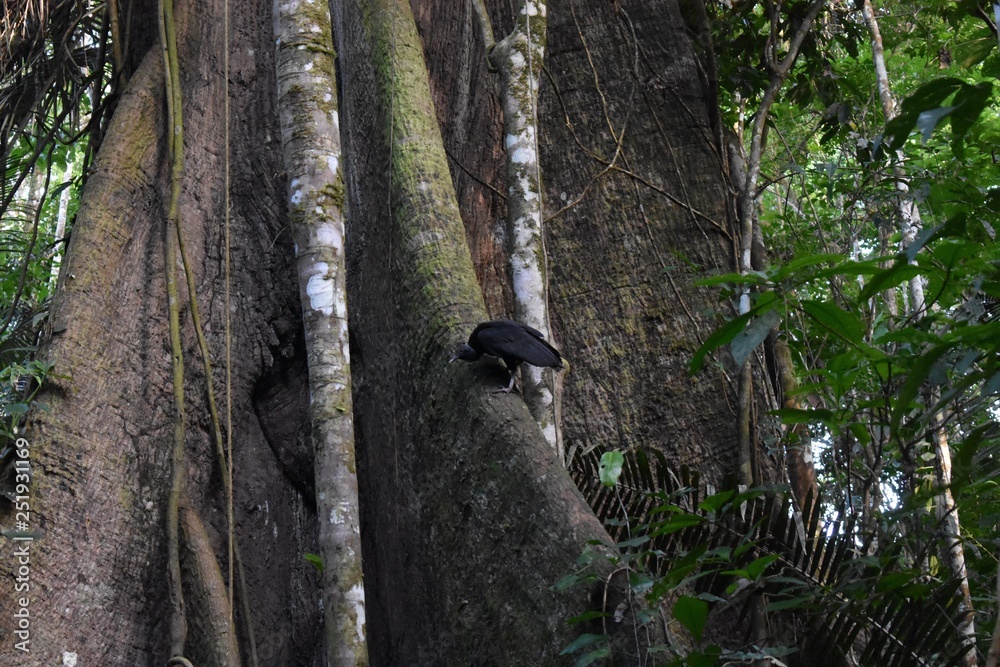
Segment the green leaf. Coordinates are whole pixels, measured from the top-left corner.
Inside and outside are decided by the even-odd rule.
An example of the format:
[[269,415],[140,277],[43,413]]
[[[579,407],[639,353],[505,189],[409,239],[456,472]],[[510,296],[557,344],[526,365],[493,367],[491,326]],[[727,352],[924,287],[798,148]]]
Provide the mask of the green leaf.
[[694,526],[701,524],[703,521],[703,517],[691,514],[679,514],[663,524],[657,524],[656,528],[650,535],[653,537],[673,533]]
[[768,612],[780,611],[788,609],[794,609],[804,607],[810,605],[815,601],[813,597],[805,596],[785,600],[781,600],[770,603],[765,607],[765,611]]
[[3,406],[3,412],[10,417],[20,417],[27,413],[29,409],[29,405],[25,403],[9,403],[4,405]]
[[909,572],[889,572],[879,578],[875,589],[880,592],[886,592],[901,588],[913,581],[913,574]]
[[779,559],[780,555],[778,554],[771,554],[756,559],[746,566],[746,570],[752,580],[756,580],[762,575],[769,565]]
[[911,369],[903,386],[900,390],[898,397],[893,401],[890,425],[890,432],[895,433],[898,429],[904,416],[910,413],[912,403],[916,397],[919,390],[927,379],[936,363],[948,350],[948,346],[942,345],[921,355]]
[[916,127],[921,133],[923,143],[927,143],[940,120],[949,115],[957,107],[949,106],[924,111],[918,114],[916,121]]
[[830,410],[820,409],[811,409],[781,408],[770,411],[769,414],[779,417],[784,425],[807,424],[819,422],[831,422],[834,418],[834,412]]
[[601,481],[606,487],[611,488],[615,486],[622,472],[624,459],[623,455],[620,451],[615,450],[603,453],[600,460],[599,467],[599,476]]
[[997,430],[997,422],[990,421],[977,427],[955,447],[955,455],[953,461],[955,480],[962,480],[969,474],[972,469],[974,457],[984,439],[988,437],[995,438]]
[[962,157],[964,150],[964,139],[972,127],[978,120],[989,104],[992,93],[992,83],[984,82],[973,86],[969,85],[965,86],[955,97],[956,106],[953,114],[951,123],[953,135],[952,147],[955,156]]
[[982,62],[997,48],[997,41],[992,37],[978,37],[956,44],[953,52],[954,62],[961,68],[966,69]]
[[630,586],[633,591],[638,594],[643,594],[652,588],[654,580],[651,576],[647,574],[631,573],[629,578],[630,580]]
[[650,541],[649,536],[640,536],[615,543],[616,546],[623,549],[640,546]]
[[[745,580],[750,578],[749,573],[744,569],[727,569],[721,571],[720,574]],[[727,595],[730,595],[742,585],[740,581],[735,581],[726,588]]]
[[[842,254],[824,253],[803,256],[792,260],[777,269],[774,274],[774,282],[779,282],[784,279],[793,276],[800,271],[821,264],[827,264],[835,266],[846,261],[846,256]],[[813,276],[809,275],[804,277],[810,278]]]
[[707,551],[704,555],[707,561],[724,562],[728,562],[731,558],[733,550],[731,546],[723,545]]
[[811,300],[801,301],[801,306],[804,311],[826,329],[852,343],[861,344],[865,331],[865,327],[857,316],[844,310],[837,305],[827,302]]
[[966,85],[963,81],[952,77],[947,77],[931,81],[923,85],[902,101],[899,115],[886,125],[886,137],[889,150],[893,151],[900,150],[911,132],[917,125],[918,119],[922,113],[939,108],[945,100]]
[[568,620],[568,624],[577,624],[600,618],[605,618],[613,616],[607,612],[597,611],[589,611],[573,617]]
[[676,620],[691,632],[696,642],[700,642],[709,611],[709,605],[704,601],[690,596],[682,595],[678,599],[673,608],[673,614]]
[[309,553],[305,553],[304,558],[314,566],[315,566],[318,571],[322,573],[324,570],[324,565],[323,561],[321,557],[315,554]]
[[920,230],[913,241],[907,247],[904,255],[907,262],[912,262],[916,259],[919,252],[927,243],[934,239],[941,227],[937,226],[935,227],[928,227]]
[[588,582],[596,580],[596,576],[592,574],[578,574],[574,573],[563,576],[552,586],[553,590],[560,592],[568,589],[582,582]]
[[599,659],[611,657],[610,646],[603,646],[582,656],[575,661],[574,667],[586,667]]
[[757,302],[750,311],[734,318],[712,333],[695,353],[689,367],[689,374],[695,374],[703,368],[706,355],[710,352],[733,341],[746,327],[751,318],[761,316],[765,313],[775,309],[779,304],[776,293],[768,291],[757,295]]
[[731,352],[737,366],[742,366],[745,360],[753,351],[768,335],[771,331],[781,320],[780,315],[774,310],[768,310],[759,317],[752,320],[734,339],[730,345]]
[[574,640],[561,651],[559,655],[566,655],[595,644],[599,642],[607,642],[609,636],[602,634],[585,633],[581,635]]
[[991,53],[983,62],[981,71],[984,76],[989,76],[995,78],[1000,78],[1000,54],[996,53]]
[[699,503],[699,508],[705,511],[714,512],[722,508],[736,493],[733,489],[712,494]]
[[753,313],[746,313],[731,320],[713,332],[698,349],[693,356],[689,368],[689,373],[694,374],[703,369],[705,357],[708,353],[731,342],[745,327]]
[[866,301],[878,293],[892,288],[915,277],[921,273],[919,268],[906,262],[897,260],[892,266],[876,273],[871,277],[858,297],[858,301]]

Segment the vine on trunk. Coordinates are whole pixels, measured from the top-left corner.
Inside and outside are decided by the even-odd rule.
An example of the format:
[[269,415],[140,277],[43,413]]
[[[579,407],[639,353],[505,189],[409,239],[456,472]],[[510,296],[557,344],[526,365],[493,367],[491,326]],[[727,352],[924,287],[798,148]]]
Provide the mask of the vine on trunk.
[[[172,455],[171,487],[167,510],[168,568],[171,609],[170,634],[170,664],[188,662],[183,656],[187,639],[187,618],[180,561],[180,510],[183,505],[193,512],[186,499],[184,467],[184,447],[186,413],[184,393],[184,364],[179,315],[180,301],[175,270],[179,253],[185,276],[190,310],[206,378],[206,392],[216,456],[223,481],[227,507],[232,504],[232,480],[226,456],[212,378],[211,360],[198,309],[195,282],[185,244],[180,217],[180,197],[183,178],[183,117],[176,30],[171,0],[160,0],[160,35],[164,58],[170,171],[170,186],[164,242],[165,273],[171,346],[175,416]],[[231,511],[227,511],[231,567],[234,562],[253,665],[258,664],[242,559],[234,538]],[[233,581],[230,576],[230,595],[221,594],[222,600],[214,600],[209,607],[227,610],[220,621],[229,628],[228,636],[234,637],[231,595]],[[229,657],[236,665],[240,657],[226,647],[219,647],[218,653]],[[192,551],[205,549],[208,542],[195,540],[187,545]],[[176,238],[176,249],[170,236]],[[225,47],[228,52],[228,34]]]

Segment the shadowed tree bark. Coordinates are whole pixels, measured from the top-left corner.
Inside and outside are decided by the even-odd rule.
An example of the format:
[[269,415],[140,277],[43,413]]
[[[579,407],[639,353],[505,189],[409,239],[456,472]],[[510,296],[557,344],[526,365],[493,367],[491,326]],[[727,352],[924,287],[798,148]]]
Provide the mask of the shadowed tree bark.
[[[544,0],[523,0],[515,10],[516,20],[513,32],[498,40],[494,38],[491,18],[483,0],[474,2],[486,57],[499,74],[504,122],[504,142],[507,169],[508,251],[510,257],[515,316],[517,320],[539,331],[543,337],[550,338],[545,248],[543,242],[541,180],[538,150],[538,100],[539,80],[544,60],[546,29]],[[564,461],[564,452],[558,430],[556,384],[552,370],[526,365],[521,367],[521,394],[559,459]]]
[[[564,376],[563,439],[567,454],[596,446],[627,448],[638,445],[659,447],[676,466],[691,465],[714,483],[736,472],[732,436],[737,409],[733,370],[709,370],[689,378],[687,368],[692,353],[730,310],[718,303],[713,290],[694,287],[694,281],[713,272],[736,268],[727,166],[719,152],[714,74],[701,79],[706,63],[699,63],[677,2],[656,0],[642,3],[550,2],[547,11],[548,32],[545,68],[540,87],[540,143],[552,330],[573,369]],[[484,241],[503,237],[485,229],[505,189],[499,74],[488,72],[485,59],[469,61],[469,53],[486,53],[470,2],[413,1],[429,63],[436,108],[477,271],[484,285],[493,284],[489,270],[503,265],[506,246]],[[487,2],[496,35],[509,34],[514,24],[506,3]],[[490,314],[513,313],[513,297],[484,288]],[[493,150],[469,139],[468,124],[473,124]],[[760,460],[764,479],[770,474],[770,461]]]
[[374,0],[344,5],[337,32],[344,95],[342,110],[345,155],[348,159],[348,278],[363,520],[362,527],[372,661],[377,664],[548,664],[576,633],[564,621],[588,605],[586,590],[556,593],[551,586],[571,569],[586,540],[609,540],[518,396],[491,394],[503,372],[495,365],[447,365],[451,351],[486,314],[468,251],[429,92],[421,48],[409,6],[401,0]]
[[[119,105],[83,197],[68,250],[43,356],[55,364],[55,376],[40,398],[50,409],[37,415],[25,434],[32,447],[31,527],[43,535],[30,545],[30,653],[18,652],[8,640],[16,596],[0,594],[0,621],[5,639],[0,655],[21,665],[86,664],[160,665],[165,661],[167,605],[164,516],[169,480],[172,415],[162,242],[167,184],[162,58],[153,36],[133,31],[132,51],[146,54]],[[223,302],[222,118],[225,87],[221,72],[223,2],[180,2],[177,8],[187,147],[181,213],[212,354],[217,394],[224,394],[224,316],[232,314],[234,338],[232,353],[237,534],[247,569],[260,664],[318,664],[317,575],[302,553],[314,550],[315,521],[311,501],[291,483],[308,430],[306,419],[304,357],[289,235],[284,230],[284,191],[274,103],[273,39],[269,3],[232,3],[233,32],[231,101],[233,121],[233,307]],[[188,370],[187,486],[192,510],[197,513],[223,570],[226,532],[224,504],[204,398],[205,386],[187,306],[181,305],[181,323]],[[191,645],[197,664],[214,664],[208,654]],[[6,582],[14,565],[5,557],[0,564]],[[137,4],[134,15],[148,14],[150,8]]]
[[549,8],[548,55],[540,102],[540,139],[545,192],[553,326],[574,368],[564,381],[563,432],[566,449],[656,447],[678,468],[689,465],[713,484],[734,473],[736,397],[730,374],[719,368],[689,378],[687,366],[692,354],[716,325],[720,307],[711,290],[696,287],[693,282],[715,271],[733,270],[733,245],[724,168],[712,126],[714,93],[700,80],[698,63],[676,1],[665,0],[640,3],[553,3]]
[[[414,147],[432,132],[421,125],[433,112],[423,99],[412,100],[414,76],[424,76],[396,5],[368,2],[355,14],[346,6],[339,50],[343,68],[345,149],[350,163],[349,285],[352,319],[352,355],[357,388],[367,582],[377,591],[368,599],[375,662],[402,660],[417,653],[424,662],[468,660],[474,647],[454,627],[455,617],[494,619],[508,650],[545,636],[540,627],[529,631],[495,609],[490,590],[503,589],[513,613],[532,598],[514,569],[523,569],[520,554],[539,548],[531,576],[571,553],[520,539],[512,555],[506,534],[495,528],[518,521],[506,515],[546,501],[564,477],[544,467],[544,488],[534,489],[541,471],[518,483],[507,476],[519,470],[528,432],[505,454],[474,446],[482,427],[496,428],[497,413],[506,421],[506,399],[448,394],[454,373],[483,374],[479,366],[454,371],[437,364],[483,315],[468,310],[480,297],[456,282],[454,246],[459,243],[449,222],[450,193],[441,189],[443,167]],[[628,20],[594,5],[574,5],[581,19],[562,3],[549,11],[550,39],[562,38],[547,64],[555,86],[543,91],[543,161],[548,148],[553,161],[545,176],[583,196],[576,203],[549,185],[550,257],[554,294],[561,294],[568,354],[576,365],[567,382],[577,384],[575,414],[565,416],[581,445],[662,445],[672,462],[700,467],[714,482],[735,471],[733,415],[725,401],[726,377],[687,379],[688,357],[714,324],[704,311],[715,306],[707,291],[692,290],[693,279],[710,268],[731,268],[724,171],[713,147],[708,104],[676,5],[653,2],[633,34]],[[488,98],[477,103],[470,93],[484,72],[466,59],[479,37],[464,4],[418,3],[427,52],[444,59],[430,68],[452,175],[467,188],[503,192],[503,184],[480,178],[480,173],[498,175],[493,151],[480,151],[488,160],[473,162],[466,136],[440,108],[451,109],[459,118],[497,112]],[[616,150],[608,118],[634,123],[627,134],[613,130],[623,145],[618,161],[607,167]],[[605,138],[605,163],[577,137]],[[579,35],[597,41],[588,49],[597,64],[599,92]],[[506,456],[492,472],[473,472],[497,456]],[[679,101],[684,114],[666,119],[664,108]],[[375,62],[376,78],[357,63]],[[492,387],[504,375],[492,374],[482,386]],[[390,461],[389,478],[373,473]],[[546,662],[536,645],[533,663]],[[440,49],[450,39],[462,49]],[[666,67],[673,58],[690,67]],[[473,222],[468,236],[477,238],[478,222]],[[601,214],[588,223],[586,210]],[[572,95],[560,89],[561,76]]]

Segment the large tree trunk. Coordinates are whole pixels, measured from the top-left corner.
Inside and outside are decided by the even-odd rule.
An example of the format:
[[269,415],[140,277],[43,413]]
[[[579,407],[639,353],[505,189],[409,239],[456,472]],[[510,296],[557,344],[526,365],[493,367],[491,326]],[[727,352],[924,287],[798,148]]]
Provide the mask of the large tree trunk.
[[520,398],[489,393],[507,378],[494,364],[447,365],[448,355],[486,313],[475,277],[431,101],[422,53],[410,10],[404,0],[373,0],[346,4],[337,30],[343,89],[342,124],[348,179],[349,303],[363,520],[362,527],[370,648],[373,664],[551,664],[576,632],[565,621],[588,608],[587,591],[554,592],[551,585],[568,572],[588,539],[609,539],[551,450]]
[[[472,2],[449,0],[412,0],[411,4],[424,47],[433,102],[448,157],[454,187],[479,283],[488,312],[495,317],[513,313],[513,299],[506,233],[506,181],[503,126],[496,75],[489,72],[487,59]],[[504,34],[511,28],[507,21],[499,31]]]
[[731,315],[710,290],[693,285],[700,277],[734,269],[725,170],[712,123],[714,93],[699,80],[697,60],[676,1],[652,0],[644,3],[550,3],[547,72],[541,91],[540,117],[553,328],[573,366],[563,385],[563,433],[565,449],[658,447],[674,467],[691,466],[713,484],[736,472],[734,378],[715,368],[690,378],[687,367],[692,354],[719,323],[711,314]]
[[[55,378],[41,396],[50,412],[39,414],[26,433],[33,472],[30,527],[43,533],[30,547],[30,653],[17,652],[7,638],[0,653],[22,665],[82,664],[163,665],[166,657],[167,588],[164,515],[169,484],[172,408],[162,248],[167,180],[162,60],[158,47],[147,54],[120,103],[83,198],[62,272],[44,357],[55,364]],[[274,75],[270,2],[231,2],[233,32],[240,40],[232,49],[233,185],[233,308],[223,302],[222,113],[226,88],[221,73],[223,2],[182,2],[178,7],[187,157],[181,213],[213,361],[217,393],[224,397],[224,316],[233,314],[233,408],[237,535],[244,554],[261,665],[319,664],[317,576],[301,554],[314,550],[315,522],[310,503],[291,481],[303,462],[309,476],[304,359],[290,238],[284,228],[282,169],[273,101]],[[225,554],[225,506],[204,402],[205,388],[187,306],[182,306],[181,319],[188,370],[187,489],[217,555]],[[18,596],[0,595],[1,634],[9,639]],[[213,664],[197,645],[188,644],[196,664]],[[4,557],[0,569],[7,582],[16,564]],[[136,35],[132,50],[149,49]]]

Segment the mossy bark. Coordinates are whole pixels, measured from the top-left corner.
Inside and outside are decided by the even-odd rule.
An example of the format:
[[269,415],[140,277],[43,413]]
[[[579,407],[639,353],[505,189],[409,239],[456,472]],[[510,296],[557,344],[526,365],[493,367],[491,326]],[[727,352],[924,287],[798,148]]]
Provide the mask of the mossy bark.
[[[471,254],[488,312],[493,318],[514,312],[506,208],[506,154],[498,76],[486,59],[488,45],[482,41],[482,31],[471,2],[457,3],[453,0],[419,0],[411,2],[426,57],[432,98],[443,140]],[[506,21],[497,18],[497,25],[506,25]]]
[[368,599],[370,649],[374,664],[553,664],[574,633],[564,620],[588,608],[587,591],[554,592],[550,586],[569,571],[587,539],[608,539],[518,397],[490,394],[506,376],[495,363],[446,364],[451,352],[486,315],[467,245],[430,96],[422,50],[408,4],[400,0],[369,0],[344,4],[336,28],[343,86],[342,115],[349,206],[348,245],[351,339],[366,581],[373,586]]
[[309,368],[310,400],[320,552],[323,563],[323,592],[327,665],[348,667],[368,664],[365,624],[365,605],[351,391],[344,243],[343,192],[332,29],[327,4],[307,0],[278,0],[275,4],[276,67],[284,160],[289,182],[289,215],[293,230]]
[[[75,664],[163,665],[167,657],[167,599],[164,518],[169,482],[172,417],[170,353],[165,303],[162,227],[169,188],[161,55],[152,34],[146,42],[134,31],[128,61],[147,55],[122,96],[82,198],[50,317],[50,334],[42,353],[57,374],[38,397],[50,410],[35,414],[24,434],[31,445],[33,527],[43,533],[31,550],[31,652],[16,661],[26,667]],[[279,408],[258,416],[252,403],[258,385],[302,357],[299,309],[287,223],[274,101],[273,37],[270,2],[230,0],[234,39],[231,52],[233,276],[233,304],[223,299],[223,101],[228,88],[221,72],[223,0],[177,0],[178,43],[185,112],[185,174],[181,215],[218,387],[224,386],[224,317],[233,314],[232,377],[237,538],[243,547],[262,665],[311,664],[319,623],[316,571],[301,555],[314,549],[314,518],[308,501],[287,478],[267,438],[270,422],[296,418],[306,405],[297,388],[283,392]],[[205,402],[204,370],[189,363],[185,388],[187,488],[215,554],[225,554],[225,507]],[[179,281],[181,340],[187,358],[198,358],[184,281]],[[7,636],[16,599],[0,594],[0,634]],[[0,558],[0,572],[6,580],[14,561]],[[7,508],[0,506],[0,525],[10,524]],[[193,656],[195,664],[212,664],[211,656]],[[139,4],[133,14],[149,17],[148,6]]]

